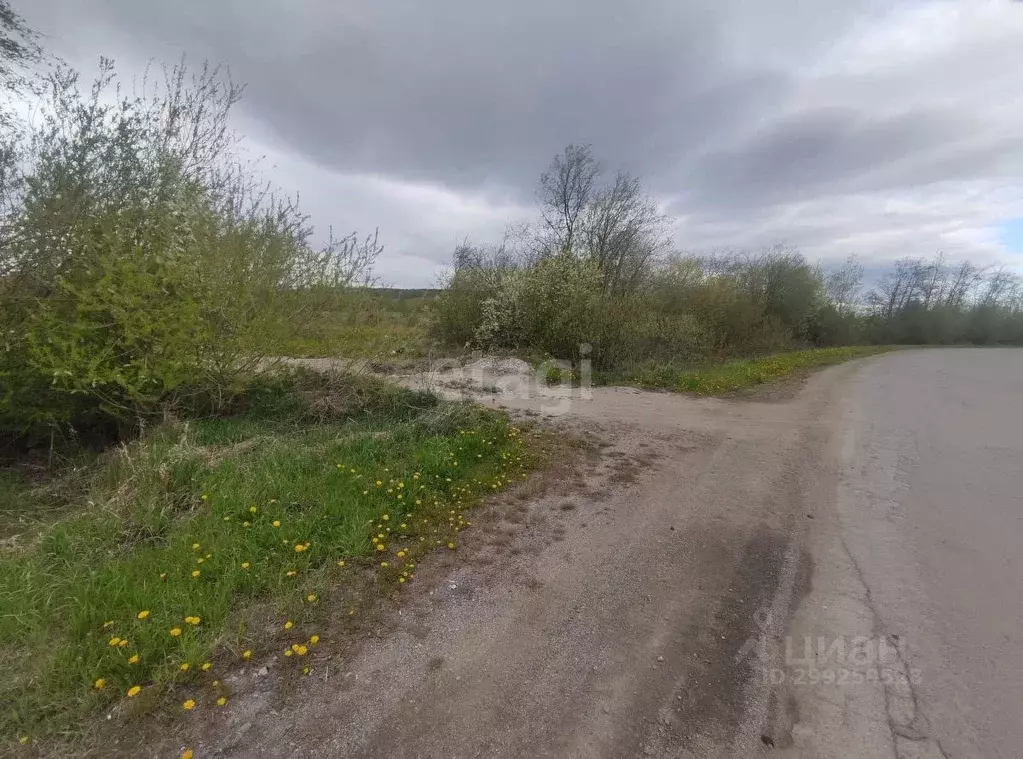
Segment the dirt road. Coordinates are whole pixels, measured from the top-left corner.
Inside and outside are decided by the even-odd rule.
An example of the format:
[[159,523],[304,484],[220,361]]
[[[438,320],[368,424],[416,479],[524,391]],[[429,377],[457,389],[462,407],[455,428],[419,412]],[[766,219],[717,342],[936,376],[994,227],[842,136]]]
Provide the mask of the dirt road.
[[[332,663],[290,698],[275,696],[273,671],[238,675],[239,698],[199,748],[231,756],[476,757],[746,757],[755,756],[844,757],[1023,756],[1019,720],[1023,627],[1020,613],[1023,452],[1020,441],[1023,351],[911,351],[838,366],[814,376],[799,390],[757,400],[703,400],[623,389],[596,389],[588,399],[566,389],[558,399],[511,392],[488,397],[520,412],[544,412],[573,432],[604,441],[537,497],[526,491],[491,506],[467,538],[462,561],[437,569],[353,656]],[[828,656],[802,648],[808,635]]]

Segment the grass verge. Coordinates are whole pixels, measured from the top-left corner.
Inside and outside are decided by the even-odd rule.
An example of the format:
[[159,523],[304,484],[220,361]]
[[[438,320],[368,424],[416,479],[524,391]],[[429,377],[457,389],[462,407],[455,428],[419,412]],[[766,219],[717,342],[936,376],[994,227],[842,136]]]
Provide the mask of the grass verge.
[[722,395],[785,379],[809,370],[891,350],[890,346],[852,346],[791,351],[757,358],[731,360],[724,363],[698,366],[659,365],[613,377],[609,380],[645,387],[668,389],[708,396]]
[[[357,378],[331,379],[299,374],[299,379],[267,382],[234,417],[165,423],[78,473],[85,498],[75,511],[62,511],[57,521],[9,536],[0,549],[0,699],[0,729],[11,741],[72,740],[76,730],[101,709],[127,717],[168,709],[179,714],[215,707],[231,695],[219,684],[223,673],[242,660],[280,656],[301,671],[304,658],[331,630],[324,621],[358,611],[344,592],[348,584],[364,587],[367,576],[381,592],[395,592],[415,579],[415,564],[427,550],[457,550],[459,531],[470,524],[466,512],[486,494],[503,489],[530,465],[529,453],[517,432],[501,414]],[[14,513],[17,486],[31,503],[29,485],[9,478],[4,518],[14,526],[27,524]]]

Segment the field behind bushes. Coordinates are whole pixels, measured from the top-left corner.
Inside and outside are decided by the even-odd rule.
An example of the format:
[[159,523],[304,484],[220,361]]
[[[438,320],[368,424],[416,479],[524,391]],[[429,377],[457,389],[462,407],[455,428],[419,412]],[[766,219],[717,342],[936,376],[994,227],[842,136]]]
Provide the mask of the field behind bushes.
[[426,357],[433,352],[450,353],[455,348],[440,345],[430,336],[429,326],[439,291],[390,288],[351,288],[336,299],[331,308],[318,311],[313,318],[299,323],[281,346],[282,355],[292,357],[333,357],[384,360],[397,358],[414,359]]

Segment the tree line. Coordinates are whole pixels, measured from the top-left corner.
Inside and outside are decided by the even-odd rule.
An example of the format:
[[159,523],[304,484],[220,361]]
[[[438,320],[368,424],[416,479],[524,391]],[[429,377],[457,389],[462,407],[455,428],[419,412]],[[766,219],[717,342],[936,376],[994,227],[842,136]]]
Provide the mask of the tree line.
[[758,252],[706,256],[676,252],[670,232],[671,222],[635,176],[623,170],[607,177],[589,146],[569,145],[541,175],[536,189],[540,209],[535,222],[511,228],[499,245],[461,244],[454,253],[453,270],[438,304],[434,330],[439,339],[484,350],[533,351],[561,358],[577,359],[584,344],[598,367],[611,370],[645,362],[703,361],[810,346],[899,343],[924,344],[1023,344],[1023,286],[1019,277],[1003,268],[948,261],[945,257],[900,259],[869,288],[864,282],[864,267],[853,257],[831,272],[805,258],[800,252],[780,246]]

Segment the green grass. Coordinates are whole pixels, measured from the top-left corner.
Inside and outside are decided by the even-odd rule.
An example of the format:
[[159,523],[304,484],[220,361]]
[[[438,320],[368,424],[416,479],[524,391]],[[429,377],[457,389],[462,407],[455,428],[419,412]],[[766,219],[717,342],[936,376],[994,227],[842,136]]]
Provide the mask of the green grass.
[[318,335],[298,335],[286,341],[283,350],[284,355],[294,357],[384,358],[396,355],[409,358],[419,358],[428,354],[429,340],[425,327],[418,325],[364,325],[340,325],[324,330]]
[[[168,708],[178,714],[186,697],[206,710],[222,692],[211,685],[247,651],[257,661],[333,633],[324,621],[358,611],[357,588],[369,582],[388,593],[414,582],[416,560],[431,549],[457,547],[458,532],[468,524],[467,509],[521,475],[530,460],[525,445],[503,415],[361,380],[334,380],[331,387],[271,387],[235,417],[162,424],[142,440],[107,455],[86,473],[88,494],[77,510],[44,527],[21,533],[0,550],[0,734],[14,738],[71,732],[91,715],[118,705],[130,713]],[[298,671],[307,658],[281,658]],[[143,689],[137,697],[126,696],[133,685]],[[7,482],[25,494],[26,482]],[[9,510],[6,519],[21,525]]]
[[661,388],[710,396],[721,395],[784,379],[809,370],[887,351],[893,349],[886,346],[854,346],[802,350],[780,353],[764,357],[733,360],[721,363],[692,367],[682,367],[666,364],[626,373],[610,379],[644,387]]
[[407,358],[421,358],[429,353],[432,343],[429,337],[427,324],[433,296],[427,292],[409,291],[409,297],[403,297],[403,291],[381,290],[357,290],[344,295],[314,317],[294,326],[294,332],[283,347],[284,356],[303,357],[381,358],[397,355]]

